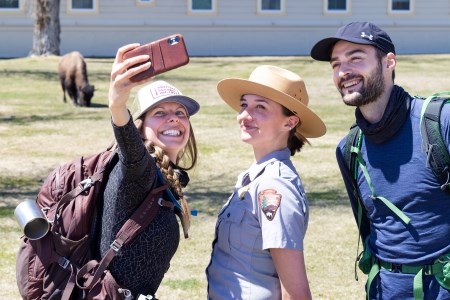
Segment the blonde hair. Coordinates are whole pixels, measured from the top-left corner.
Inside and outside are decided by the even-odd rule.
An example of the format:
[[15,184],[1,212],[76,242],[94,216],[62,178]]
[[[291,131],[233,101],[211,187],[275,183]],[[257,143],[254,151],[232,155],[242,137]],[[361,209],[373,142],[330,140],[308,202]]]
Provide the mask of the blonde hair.
[[[145,146],[149,153],[155,158],[157,166],[158,166],[166,182],[172,188],[173,188],[179,197],[182,210],[179,215],[185,238],[187,238],[190,225],[190,218],[191,212],[187,200],[183,193],[178,171],[176,172],[169,158],[165,153],[163,149],[155,145],[153,141],[148,140],[143,137],[143,119],[145,115],[140,118],[135,120],[135,124],[141,134]],[[190,123],[190,135],[187,143],[184,149],[179,154],[175,163],[175,167],[184,170],[189,170],[196,166],[198,154],[194,132]]]

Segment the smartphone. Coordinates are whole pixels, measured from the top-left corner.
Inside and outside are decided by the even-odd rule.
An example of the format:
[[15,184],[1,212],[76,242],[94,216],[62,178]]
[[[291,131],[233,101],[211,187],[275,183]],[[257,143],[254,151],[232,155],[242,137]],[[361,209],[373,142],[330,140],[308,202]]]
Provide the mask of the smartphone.
[[[130,78],[131,81],[136,82],[146,79],[179,67],[188,64],[189,60],[189,56],[186,47],[183,36],[180,34],[174,34],[161,39],[160,39],[138,47],[124,54],[124,59],[140,55],[146,54],[150,56],[151,65],[150,68]],[[132,67],[135,67],[144,63],[139,64]]]

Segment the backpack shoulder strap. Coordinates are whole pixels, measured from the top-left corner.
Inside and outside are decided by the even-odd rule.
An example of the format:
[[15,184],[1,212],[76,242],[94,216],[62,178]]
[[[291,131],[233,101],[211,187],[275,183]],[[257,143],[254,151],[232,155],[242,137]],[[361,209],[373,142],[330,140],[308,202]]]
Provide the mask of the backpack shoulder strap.
[[420,121],[420,131],[422,139],[422,148],[427,155],[427,166],[431,168],[433,172],[438,179],[441,185],[441,189],[450,193],[450,169],[449,171],[450,163],[450,156],[446,145],[442,137],[440,126],[440,116],[443,105],[450,101],[450,92],[440,93],[434,94],[427,98],[424,103],[422,109]]
[[[77,285],[82,288],[92,288],[102,276],[110,263],[123,246],[129,243],[143,231],[153,220],[159,211],[160,206],[158,194],[161,196],[162,191],[168,188],[167,184],[154,189],[153,189],[139,207],[133,214],[124,224],[116,235],[115,239],[106,253],[100,261],[92,260],[85,264],[79,271],[77,275]],[[83,277],[86,279],[81,286],[78,279]]]
[[356,167],[354,155],[352,155],[352,147],[357,147],[358,139],[359,127],[358,127],[355,122],[351,127],[346,139],[346,142],[344,150],[344,156],[345,164],[347,168],[350,172],[352,180],[353,179],[355,179],[354,172]]
[[[368,228],[369,220],[367,216],[365,208],[363,204],[357,181],[357,175],[358,165],[356,162],[356,157],[357,153],[353,149],[361,147],[361,136],[360,129],[355,123],[351,127],[346,139],[346,142],[343,155],[344,162],[353,191],[354,198],[349,198],[352,203],[352,207],[356,208],[356,212],[354,211],[358,229],[358,237],[357,250],[354,268],[355,279],[358,280],[357,269],[358,263],[363,256],[363,253],[367,253],[366,246],[362,232],[362,226]],[[363,251],[359,254],[359,248],[361,239],[363,242]],[[361,269],[361,261],[359,265]],[[367,274],[367,273],[364,269],[364,273]]]
[[357,220],[359,233],[361,236],[361,223],[369,221],[362,218],[368,218],[363,212],[363,206],[361,196],[357,182],[357,170],[358,166],[356,162],[356,152],[352,149],[361,147],[361,135],[359,127],[355,123],[351,127],[347,137],[343,155],[345,163],[346,168],[349,173],[349,176],[353,190],[353,194],[358,203],[354,203],[354,207],[357,207]]
[[[129,219],[125,222],[117,233],[115,239],[106,253],[100,261],[92,260],[85,264],[78,272],[76,283],[81,288],[92,288],[102,276],[109,264],[123,246],[129,243],[136,237],[151,223],[158,213],[161,205],[173,208],[173,204],[167,201],[169,203],[163,203],[162,192],[169,189],[169,187],[162,179],[161,183],[164,185],[152,189],[145,199],[135,211]],[[79,279],[85,277],[85,281],[81,284],[79,283]],[[156,173],[160,174],[160,170],[158,168]],[[162,176],[157,178],[161,181]]]
[[[82,180],[83,170],[85,157],[81,157],[68,164],[72,164],[75,171],[76,182],[79,183],[71,190],[63,195],[56,205],[52,206],[46,216],[53,222],[58,212],[69,202],[85,191],[88,190],[98,182],[103,180],[105,171],[109,166],[113,160],[117,152],[108,149],[98,153],[89,157],[92,165],[95,165],[95,170],[93,170],[93,174],[87,178]],[[59,167],[55,172],[56,187],[59,188],[63,184],[67,184],[61,177],[60,171],[61,167]]]

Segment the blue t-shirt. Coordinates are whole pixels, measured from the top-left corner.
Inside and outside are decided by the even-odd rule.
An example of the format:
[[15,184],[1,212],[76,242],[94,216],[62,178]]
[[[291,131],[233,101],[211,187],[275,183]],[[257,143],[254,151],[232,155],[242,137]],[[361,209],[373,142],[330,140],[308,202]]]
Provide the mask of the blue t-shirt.
[[[406,225],[384,204],[379,200],[371,198],[371,191],[360,167],[357,182],[370,223],[369,246],[373,255],[384,261],[397,264],[418,265],[431,264],[442,255],[450,253],[450,195],[441,190],[438,180],[430,168],[426,167],[426,153],[421,149],[420,121],[421,110],[424,100],[413,98],[409,115],[400,130],[389,140],[380,144],[373,144],[365,138],[362,143],[361,152],[376,195],[385,197],[411,219],[410,224]],[[384,299],[407,299],[413,296],[413,274],[390,273],[382,268],[373,289]],[[446,290],[441,290],[433,275],[423,280],[428,287],[424,286],[424,291],[428,290],[429,295],[434,295],[431,299],[437,299],[437,293],[445,294],[441,299],[450,299],[450,293]],[[441,130],[446,144],[450,146],[450,105],[445,105],[441,114]],[[345,137],[339,144],[337,150],[337,157],[339,165],[344,175],[344,163],[342,159],[346,140]],[[350,199],[355,203],[355,199],[348,178],[343,176]]]

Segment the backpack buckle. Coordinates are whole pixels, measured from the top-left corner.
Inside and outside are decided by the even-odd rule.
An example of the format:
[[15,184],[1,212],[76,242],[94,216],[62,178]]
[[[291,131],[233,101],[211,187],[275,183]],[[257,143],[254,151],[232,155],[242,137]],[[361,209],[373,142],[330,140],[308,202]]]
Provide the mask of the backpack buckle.
[[403,265],[399,264],[392,263],[391,265],[391,269],[390,271],[394,273],[401,273],[402,271],[402,266]]
[[131,291],[127,289],[119,288],[118,291],[119,293],[124,295],[125,300],[129,299],[133,299],[133,297]]
[[140,294],[137,299],[138,300],[150,300],[154,299],[152,295],[144,295]]
[[89,177],[79,183],[82,188],[82,191],[84,191],[89,188],[94,184],[94,182],[91,177]]
[[433,275],[433,266],[431,265],[425,265],[423,268],[423,274],[426,275]]
[[59,265],[64,269],[66,269],[70,263],[70,262],[67,258],[63,257],[60,257],[59,261],[58,262]]
[[110,248],[113,250],[117,253],[121,248],[122,247],[122,243],[120,243],[116,240],[115,240],[111,243]]

